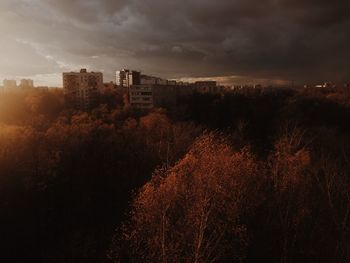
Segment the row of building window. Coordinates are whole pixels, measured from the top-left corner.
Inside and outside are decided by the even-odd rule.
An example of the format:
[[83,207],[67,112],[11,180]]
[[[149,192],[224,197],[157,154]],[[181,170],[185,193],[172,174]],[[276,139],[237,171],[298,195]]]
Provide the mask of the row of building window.
[[152,98],[148,97],[132,97],[131,100],[134,101],[151,101]]

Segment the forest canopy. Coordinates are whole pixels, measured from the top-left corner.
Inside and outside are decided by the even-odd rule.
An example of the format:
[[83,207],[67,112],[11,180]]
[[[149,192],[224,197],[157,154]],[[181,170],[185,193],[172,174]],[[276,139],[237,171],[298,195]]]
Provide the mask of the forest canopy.
[[66,105],[62,90],[37,91],[33,90],[0,95],[0,244],[4,251],[1,256],[7,262],[282,262],[350,262],[350,177],[350,89],[327,89],[279,90],[268,93],[228,93],[224,95],[196,94],[183,100],[174,108],[139,111],[124,105],[122,96],[112,90],[101,96],[99,106],[88,112],[77,111]]

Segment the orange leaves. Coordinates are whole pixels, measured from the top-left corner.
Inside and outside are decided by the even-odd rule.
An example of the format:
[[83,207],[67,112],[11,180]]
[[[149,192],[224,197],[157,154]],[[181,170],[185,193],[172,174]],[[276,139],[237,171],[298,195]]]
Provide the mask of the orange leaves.
[[171,123],[170,121],[165,114],[163,110],[157,110],[159,111],[152,112],[146,116],[141,118],[140,120],[140,124],[141,126],[147,128],[145,129],[161,132],[166,132],[169,128],[170,130]]
[[[257,200],[251,200],[252,196],[246,196],[252,193],[253,182],[260,182],[251,178],[259,176],[258,164],[247,151],[235,152],[226,144],[224,139],[213,134],[206,134],[197,140],[189,152],[179,163],[169,170],[159,170],[150,182],[145,185],[135,200],[132,219],[129,231],[136,231],[131,240],[135,254],[140,253],[151,260],[160,259],[170,262],[176,262],[181,259],[188,261],[208,261],[222,257],[226,252],[241,258],[240,249],[244,245],[243,238],[244,227],[238,221],[244,211],[253,207]],[[228,244],[227,239],[237,240]],[[247,207],[242,205],[251,202]],[[233,243],[237,247],[232,247]]]

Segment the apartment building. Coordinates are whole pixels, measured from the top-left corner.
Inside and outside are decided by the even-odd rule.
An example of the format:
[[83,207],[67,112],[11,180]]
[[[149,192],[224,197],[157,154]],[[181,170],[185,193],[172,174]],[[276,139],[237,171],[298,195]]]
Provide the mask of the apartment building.
[[154,107],[153,100],[153,85],[134,85],[129,87],[129,98],[130,106],[135,108],[142,109],[149,109]]
[[124,70],[116,71],[116,85],[118,85],[120,87],[129,87],[133,85],[140,85],[141,83],[141,72],[133,70],[126,69],[122,69]]
[[20,88],[25,89],[29,89],[34,88],[34,81],[30,79],[21,79],[20,82]]
[[11,80],[5,79],[3,82],[3,88],[4,92],[9,92],[17,90],[17,84],[16,80]]
[[99,92],[103,89],[103,74],[100,72],[89,72],[85,69],[81,69],[80,72],[71,72],[63,73],[63,83],[64,93],[67,101],[72,104],[78,109],[83,110],[88,110],[92,108],[96,105]]

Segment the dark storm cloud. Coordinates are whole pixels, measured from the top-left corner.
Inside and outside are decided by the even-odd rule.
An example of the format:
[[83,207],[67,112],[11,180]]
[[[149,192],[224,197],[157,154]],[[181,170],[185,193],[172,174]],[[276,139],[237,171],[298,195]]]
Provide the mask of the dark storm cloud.
[[[350,20],[347,13],[350,5],[347,1],[306,0],[179,0],[175,1],[155,0],[59,0],[3,0],[0,4],[0,29],[6,37],[6,45],[11,47],[11,41],[21,43],[33,52],[32,59],[38,58],[36,72],[49,74],[82,66],[105,71],[107,78],[112,78],[113,71],[122,67],[142,69],[147,72],[168,77],[239,76],[247,78],[286,80],[296,79],[302,82],[331,80],[336,81],[349,81],[349,39]],[[28,67],[22,66],[20,74],[29,74]],[[46,68],[45,72],[39,72],[39,68]]]

